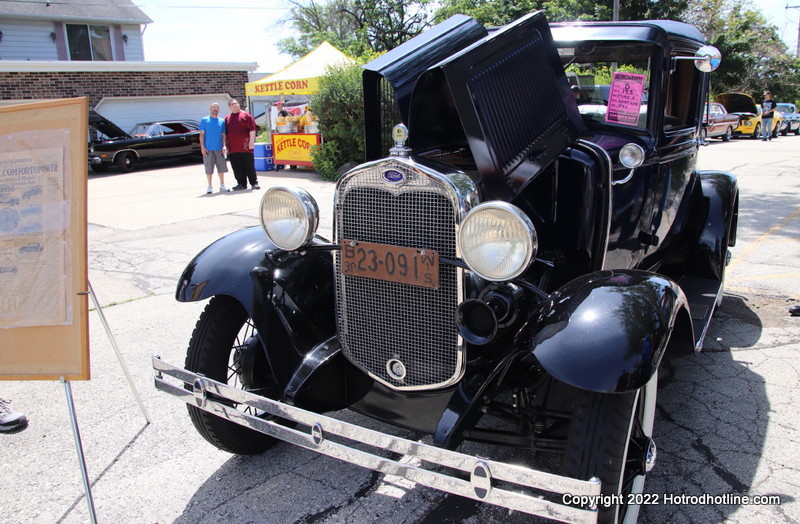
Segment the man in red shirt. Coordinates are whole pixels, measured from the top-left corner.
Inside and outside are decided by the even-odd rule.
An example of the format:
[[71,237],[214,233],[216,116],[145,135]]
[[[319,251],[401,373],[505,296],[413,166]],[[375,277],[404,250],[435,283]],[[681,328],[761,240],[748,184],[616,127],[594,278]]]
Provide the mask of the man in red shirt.
[[231,190],[235,191],[247,189],[248,179],[252,189],[260,189],[254,163],[254,154],[253,150],[255,141],[256,125],[254,118],[245,111],[241,110],[238,100],[232,98],[228,103],[231,113],[225,117],[227,147],[229,160],[237,183]]

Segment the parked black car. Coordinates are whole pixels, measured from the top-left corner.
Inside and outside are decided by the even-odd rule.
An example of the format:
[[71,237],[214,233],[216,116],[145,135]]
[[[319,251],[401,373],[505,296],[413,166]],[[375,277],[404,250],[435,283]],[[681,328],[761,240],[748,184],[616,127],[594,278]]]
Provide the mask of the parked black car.
[[89,122],[90,132],[89,155],[89,165],[94,172],[105,172],[112,164],[124,172],[133,171],[139,162],[192,158],[201,159],[201,150],[199,140],[199,122],[187,120],[169,120],[140,123],[135,126],[131,133],[126,133],[113,123],[94,111],[90,111]]
[[[715,307],[720,303],[726,263],[736,236],[738,196],[736,179],[726,172],[695,170],[709,72],[719,63],[719,55],[693,26],[667,21],[548,24],[540,11],[492,32],[469,17],[455,16],[365,66],[364,83],[368,162],[345,173],[335,189],[333,241],[317,236],[318,206],[308,192],[291,186],[266,190],[260,206],[261,225],[233,233],[208,246],[189,263],[178,283],[178,301],[210,299],[191,336],[184,370],[155,357],[156,387],[186,400],[194,427],[213,445],[236,454],[260,453],[280,439],[360,465],[480,501],[567,522],[617,522],[637,516],[644,479],[657,458],[653,430],[659,366],[667,353],[699,350]],[[592,77],[585,85],[610,85],[605,111],[581,115],[564,70]],[[423,443],[362,427],[320,414],[346,408],[429,436]],[[457,450],[465,440],[486,444],[478,457]],[[519,447],[514,459],[499,460],[494,450]]]

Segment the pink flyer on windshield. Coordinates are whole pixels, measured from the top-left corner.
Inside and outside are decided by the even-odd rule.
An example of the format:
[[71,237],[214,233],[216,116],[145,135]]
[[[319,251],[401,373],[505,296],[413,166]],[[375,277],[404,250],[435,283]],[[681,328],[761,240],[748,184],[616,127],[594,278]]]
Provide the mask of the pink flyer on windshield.
[[605,121],[627,125],[638,125],[646,80],[646,75],[633,73],[615,72],[612,78]]

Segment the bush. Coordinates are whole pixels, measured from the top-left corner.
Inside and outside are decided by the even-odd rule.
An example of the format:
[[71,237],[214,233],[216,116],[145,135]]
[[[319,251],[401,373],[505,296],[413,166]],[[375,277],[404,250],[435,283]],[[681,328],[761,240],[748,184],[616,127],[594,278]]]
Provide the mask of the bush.
[[320,80],[320,90],[310,98],[310,107],[318,117],[320,133],[325,141],[320,145],[313,147],[311,152],[315,167],[323,180],[336,181],[341,175],[339,168],[349,162],[362,163],[365,158],[363,100],[363,92],[361,78],[361,67],[356,64],[331,66]]

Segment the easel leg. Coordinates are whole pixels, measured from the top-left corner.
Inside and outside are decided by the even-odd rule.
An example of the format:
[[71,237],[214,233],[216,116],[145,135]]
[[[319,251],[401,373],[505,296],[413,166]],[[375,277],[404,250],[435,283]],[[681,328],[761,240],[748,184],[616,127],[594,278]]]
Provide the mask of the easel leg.
[[115,339],[97,299],[90,282],[88,282],[89,293],[95,308],[99,315],[101,321],[122,368],[130,387],[148,425],[150,421],[144,405],[134,384],[133,380],[125,363]]
[[86,464],[81,441],[70,383],[62,376],[60,380],[65,386],[65,390],[69,412],[72,424],[76,447],[83,480],[86,497],[89,508],[89,512],[92,524],[97,524],[96,516]]

